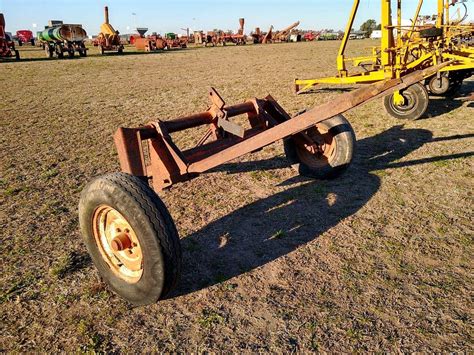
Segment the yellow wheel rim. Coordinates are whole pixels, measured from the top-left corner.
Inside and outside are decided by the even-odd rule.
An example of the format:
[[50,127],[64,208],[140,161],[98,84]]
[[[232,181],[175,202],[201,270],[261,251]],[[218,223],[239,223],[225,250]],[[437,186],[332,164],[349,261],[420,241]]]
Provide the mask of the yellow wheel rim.
[[102,205],[97,208],[93,216],[93,230],[96,243],[103,259],[117,276],[129,283],[135,283],[139,281],[143,273],[143,256],[140,243],[133,229],[128,222],[122,215],[122,214],[110,206]]

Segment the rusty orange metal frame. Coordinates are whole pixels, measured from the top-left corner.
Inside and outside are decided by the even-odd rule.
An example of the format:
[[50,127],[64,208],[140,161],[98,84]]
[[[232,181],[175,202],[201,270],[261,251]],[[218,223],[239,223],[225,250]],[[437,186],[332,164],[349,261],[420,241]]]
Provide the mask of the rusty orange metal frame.
[[[404,77],[375,83],[341,95],[335,100],[318,106],[304,113],[291,118],[277,102],[269,95],[264,99],[254,99],[229,107],[215,90],[211,89],[209,93],[211,104],[207,111],[173,120],[152,122],[145,126],[137,128],[119,128],[114,137],[122,171],[137,176],[151,179],[154,190],[159,191],[178,182],[189,180],[201,173],[248,153],[256,151],[279,140],[291,136],[310,150],[314,144],[303,132],[317,123],[347,111],[368,101],[401,90],[434,74],[451,62],[448,62],[412,73]],[[172,133],[198,127],[208,125],[208,130],[194,148],[182,151],[176,146],[171,137]],[[246,114],[250,128],[245,128],[234,122],[231,118]]]

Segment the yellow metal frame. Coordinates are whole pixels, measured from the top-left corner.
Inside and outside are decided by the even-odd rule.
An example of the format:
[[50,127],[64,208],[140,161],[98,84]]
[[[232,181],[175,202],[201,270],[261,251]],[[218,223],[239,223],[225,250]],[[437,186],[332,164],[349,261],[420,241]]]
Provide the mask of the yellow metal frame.
[[[450,24],[449,15],[450,0],[437,0],[437,10],[438,14],[435,28],[443,28],[443,36],[431,42],[416,35],[421,27],[416,25],[424,0],[419,0],[410,28],[402,27],[402,0],[396,0],[397,26],[392,25],[392,0],[381,0],[381,27],[382,35],[380,46],[372,48],[372,55],[352,58],[346,58],[345,53],[350,33],[360,5],[360,0],[354,0],[343,38],[337,55],[336,64],[338,75],[331,77],[305,80],[295,79],[296,92],[300,93],[308,90],[319,84],[358,84],[371,83],[382,80],[398,78],[412,71],[446,61],[455,59],[454,63],[442,69],[443,72],[467,69],[474,69],[474,48],[466,46],[459,46],[452,40],[461,35],[474,32],[474,25]],[[349,61],[354,67],[362,67],[367,70],[361,73],[349,74],[346,65]],[[394,96],[395,103],[402,104],[404,99],[398,92]],[[416,58],[409,54],[418,53]],[[402,30],[406,31],[406,35],[402,35]],[[372,66],[368,71],[365,66]],[[398,31],[395,38],[394,30]]]

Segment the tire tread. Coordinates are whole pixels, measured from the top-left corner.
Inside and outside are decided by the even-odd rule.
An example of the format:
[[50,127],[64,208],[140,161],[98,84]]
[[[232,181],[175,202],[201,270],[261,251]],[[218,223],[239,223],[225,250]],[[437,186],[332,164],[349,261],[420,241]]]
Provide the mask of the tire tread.
[[[167,270],[171,270],[173,275],[171,285],[165,276],[164,287],[162,293],[162,297],[166,295],[175,285],[177,279],[180,272],[180,263],[175,262],[181,259],[181,251],[177,234],[176,228],[171,218],[167,209],[161,200],[157,198],[155,193],[151,189],[141,178],[120,172],[107,175],[106,179],[121,186],[125,190],[133,197],[135,201],[143,210],[149,221],[154,227],[156,233],[166,235],[167,238],[159,239],[158,242],[164,250],[165,262],[165,266]],[[176,233],[176,238],[168,235],[167,231],[172,231]],[[165,225],[161,224],[163,219]],[[169,255],[172,256],[170,261]]]

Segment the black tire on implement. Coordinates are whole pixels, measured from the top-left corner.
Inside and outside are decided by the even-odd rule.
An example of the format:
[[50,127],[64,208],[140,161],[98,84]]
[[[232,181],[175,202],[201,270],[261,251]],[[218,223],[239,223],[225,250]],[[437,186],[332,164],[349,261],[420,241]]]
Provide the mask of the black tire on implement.
[[338,115],[319,123],[315,126],[304,132],[309,137],[316,143],[321,146],[326,148],[323,153],[319,152],[315,154],[308,151],[294,140],[294,138],[287,138],[284,142],[284,150],[287,158],[293,167],[300,175],[317,179],[329,179],[337,177],[345,171],[349,166],[353,157],[355,146],[355,134],[353,128],[343,115]]
[[[163,298],[173,289],[179,277],[181,266],[181,250],[179,238],[175,225],[165,205],[152,189],[142,180],[137,177],[122,173],[115,173],[96,178],[87,185],[82,192],[79,204],[79,212],[80,226],[84,241],[94,263],[105,282],[118,294],[126,300],[135,305],[145,305],[154,303]],[[111,207],[120,213],[126,220],[132,228],[139,242],[142,255],[142,272],[140,278],[133,282],[127,282],[114,271],[103,255],[96,241],[95,232],[98,228],[94,224],[96,212],[104,206]]]
[[447,94],[452,86],[452,78],[447,74],[442,74],[438,79],[437,75],[436,75],[428,79],[427,78],[428,84],[428,88],[430,93],[435,96],[443,96]]
[[405,97],[406,103],[403,105],[396,105],[393,101],[393,94],[384,97],[384,106],[387,112],[393,117],[400,119],[416,120],[423,116],[427,109],[429,101],[429,97],[428,92],[425,86],[419,83],[416,83],[401,91],[401,95]]
[[47,58],[53,58],[54,53],[54,49],[53,49],[47,44],[42,46],[44,46],[44,48],[46,55]]

